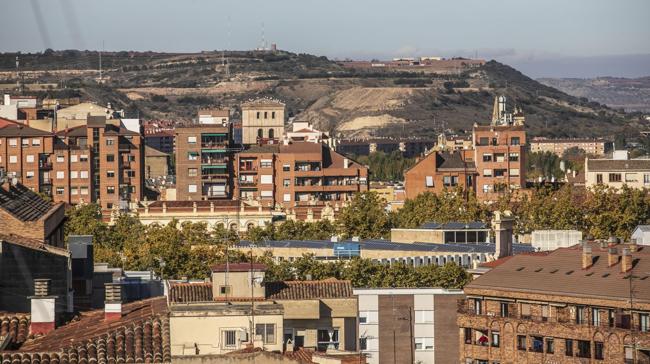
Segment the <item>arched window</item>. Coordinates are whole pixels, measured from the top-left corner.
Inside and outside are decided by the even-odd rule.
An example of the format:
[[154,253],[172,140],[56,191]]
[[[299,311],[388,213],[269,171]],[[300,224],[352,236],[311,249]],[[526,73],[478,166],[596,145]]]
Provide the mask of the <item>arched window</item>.
[[259,138],[263,138],[263,129],[259,128],[261,129],[258,129],[257,136]]
[[269,129],[268,134],[269,139],[273,139],[274,137],[274,129]]

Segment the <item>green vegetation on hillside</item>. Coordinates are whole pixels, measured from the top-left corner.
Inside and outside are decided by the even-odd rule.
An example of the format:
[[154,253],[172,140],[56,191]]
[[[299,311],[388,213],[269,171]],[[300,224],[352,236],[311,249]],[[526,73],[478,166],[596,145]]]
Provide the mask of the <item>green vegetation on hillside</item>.
[[372,153],[368,156],[353,156],[353,159],[360,163],[369,167],[370,177],[371,181],[391,182],[403,180],[404,172],[414,165],[416,159],[410,158],[405,158],[399,150],[388,154],[380,151]]

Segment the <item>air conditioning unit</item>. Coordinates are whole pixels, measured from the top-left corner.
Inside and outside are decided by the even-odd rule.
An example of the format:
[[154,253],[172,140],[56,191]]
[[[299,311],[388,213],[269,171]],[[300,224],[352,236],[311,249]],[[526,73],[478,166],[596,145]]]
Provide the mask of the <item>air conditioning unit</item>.
[[239,341],[242,342],[248,342],[248,332],[244,330],[243,330],[239,332]]

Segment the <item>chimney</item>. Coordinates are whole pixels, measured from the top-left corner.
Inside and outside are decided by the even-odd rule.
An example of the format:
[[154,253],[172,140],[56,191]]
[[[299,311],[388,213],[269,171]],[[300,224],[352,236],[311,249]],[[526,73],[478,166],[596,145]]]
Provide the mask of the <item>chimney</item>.
[[492,225],[495,233],[495,258],[497,259],[512,255],[512,240],[514,221],[512,217],[511,212],[507,210],[503,212],[499,211],[495,211],[492,221]]
[[632,257],[630,249],[626,247],[627,248],[623,248],[622,254],[621,265],[621,272],[624,273],[628,272],[632,267]]
[[632,238],[629,244],[630,251],[633,253],[637,251],[638,248],[636,239],[634,238]]
[[121,287],[121,283],[105,283],[105,320],[110,321],[119,320],[122,316],[122,308]]
[[583,242],[582,264],[582,269],[587,269],[591,267],[593,263],[592,248],[588,245],[586,241]]
[[45,335],[54,330],[56,326],[56,313],[55,309],[56,305],[56,296],[50,296],[50,279],[34,279],[34,296],[29,297],[31,300],[31,312],[30,335]]
[[618,251],[616,247],[617,246],[614,246],[610,245],[608,251],[608,267],[612,267],[614,265],[618,263]]
[[349,168],[349,160],[348,158],[344,158],[343,163],[343,168],[345,169]]
[[11,103],[11,95],[9,94],[4,94],[4,105],[10,105]]

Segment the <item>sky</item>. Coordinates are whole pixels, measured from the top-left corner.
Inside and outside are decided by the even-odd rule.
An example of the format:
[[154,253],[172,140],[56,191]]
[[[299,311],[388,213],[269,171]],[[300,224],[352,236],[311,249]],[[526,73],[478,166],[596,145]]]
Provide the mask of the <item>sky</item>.
[[244,50],[261,46],[263,33],[267,43],[277,43],[279,49],[326,56],[331,58],[384,59],[400,56],[459,56],[495,59],[511,65],[532,77],[650,76],[650,0],[401,0],[324,0],[230,0],[0,0],[0,51],[41,51],[45,49],[98,49],[125,50],[187,52],[222,49]]

